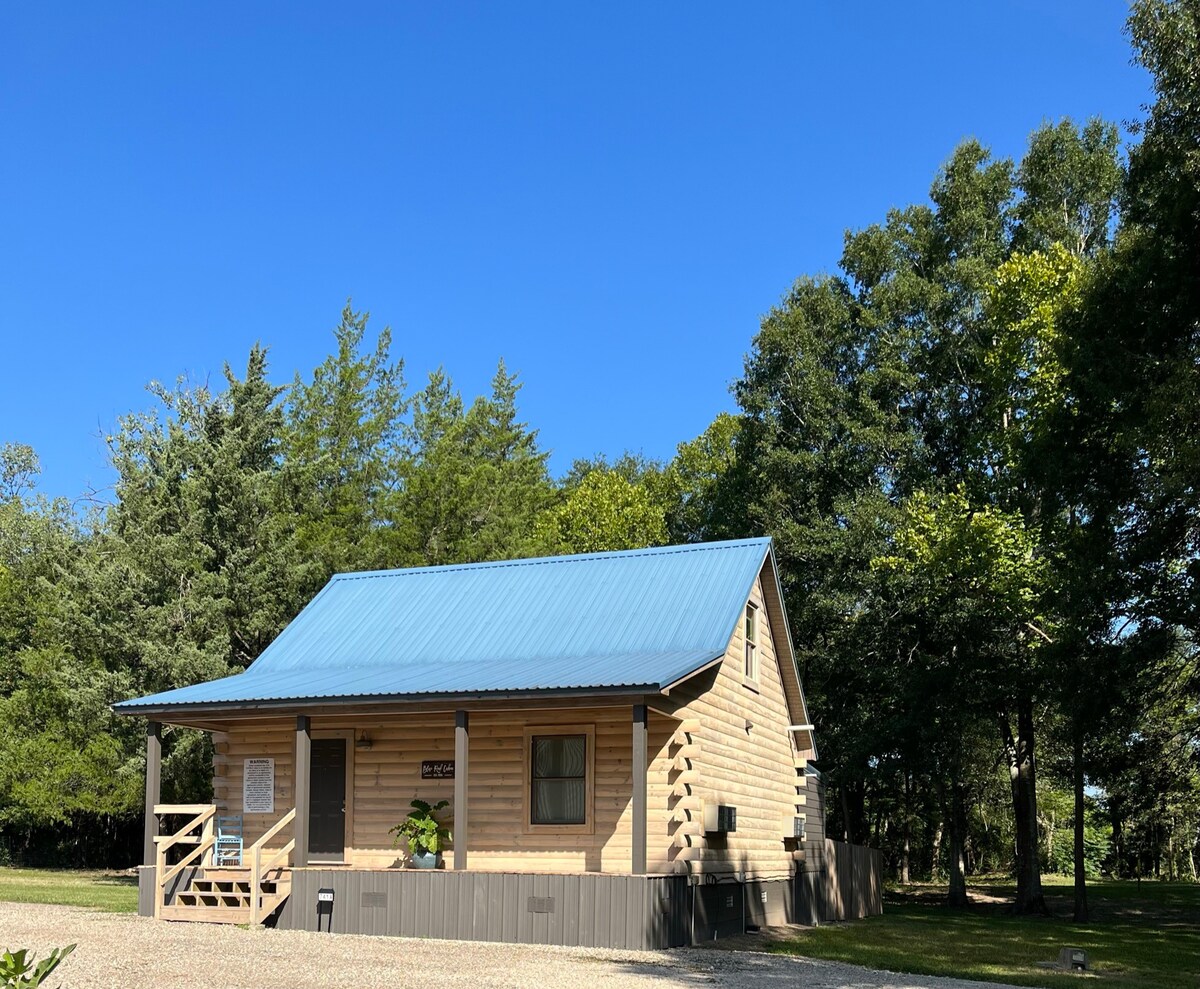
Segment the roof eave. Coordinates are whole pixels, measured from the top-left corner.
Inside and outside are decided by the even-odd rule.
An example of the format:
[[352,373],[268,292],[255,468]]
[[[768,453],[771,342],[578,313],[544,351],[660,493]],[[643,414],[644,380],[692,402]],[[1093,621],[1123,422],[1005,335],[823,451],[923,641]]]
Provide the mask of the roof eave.
[[137,705],[127,702],[111,705],[113,712],[118,715],[144,717],[154,720],[170,720],[171,715],[220,714],[294,709],[299,706],[314,707],[338,707],[385,704],[416,704],[483,701],[534,700],[539,698],[634,697],[662,693],[659,683],[602,687],[535,688],[519,690],[348,695],[343,697],[313,696],[250,701],[192,702],[152,705]]
[[[790,627],[778,566],[774,551],[773,540],[767,547],[766,558],[769,562],[782,619],[791,667],[795,675],[803,712],[803,724],[812,725],[808,709]],[[819,757],[815,732],[812,728],[807,732],[814,761]]]

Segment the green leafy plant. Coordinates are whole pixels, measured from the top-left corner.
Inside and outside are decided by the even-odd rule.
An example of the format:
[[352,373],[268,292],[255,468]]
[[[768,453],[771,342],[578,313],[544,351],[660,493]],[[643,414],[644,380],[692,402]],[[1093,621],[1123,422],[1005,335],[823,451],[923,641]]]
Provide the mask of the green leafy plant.
[[449,801],[443,800],[433,805],[419,799],[414,799],[410,805],[413,809],[409,812],[404,820],[388,831],[395,835],[392,847],[397,847],[402,841],[406,841],[412,854],[420,852],[437,853],[452,839],[451,832],[437,819],[436,814],[449,806]]
[[15,952],[5,951],[0,957],[0,975],[3,979],[3,989],[37,989],[69,954],[75,949],[77,945],[73,944],[63,948],[55,949],[44,959],[37,961],[29,957],[28,949],[21,949]]

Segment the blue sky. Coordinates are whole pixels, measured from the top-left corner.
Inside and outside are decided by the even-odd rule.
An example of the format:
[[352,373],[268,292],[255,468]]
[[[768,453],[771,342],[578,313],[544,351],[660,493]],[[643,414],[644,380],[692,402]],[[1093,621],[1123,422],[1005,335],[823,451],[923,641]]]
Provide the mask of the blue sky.
[[0,244],[0,440],[32,443],[42,457],[44,490],[65,496],[110,483],[101,437],[121,413],[149,405],[148,380],[216,376],[226,359],[239,368],[256,339],[269,345],[276,380],[313,368],[331,348],[331,330],[347,297],[391,327],[414,384],[441,363],[468,396],[486,387],[499,356],[524,377],[523,406],[560,474],[575,457],[630,448],[665,457],[732,404],[728,391],[759,320],[797,276],[835,267],[845,229],[878,220],[889,207],[924,198],[935,169],[965,135],[1015,157],[1040,121],[1068,116],[1131,120],[1149,95],[1146,74],[1130,66],[1121,0],[700,4],[696,3],[78,4],[8,4],[0,14],[0,123],[5,236]]

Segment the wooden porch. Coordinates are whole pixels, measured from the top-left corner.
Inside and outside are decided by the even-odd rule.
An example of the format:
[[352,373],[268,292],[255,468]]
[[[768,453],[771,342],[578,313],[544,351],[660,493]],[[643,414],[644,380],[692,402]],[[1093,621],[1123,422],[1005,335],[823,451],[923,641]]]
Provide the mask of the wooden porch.
[[[311,715],[294,716],[288,766],[292,778],[271,784],[278,798],[294,798],[294,805],[267,826],[257,820],[246,840],[240,866],[213,866],[217,815],[231,813],[230,803],[174,805],[160,803],[162,724],[150,721],[147,734],[146,824],[143,862],[153,869],[153,916],[166,920],[259,924],[276,913],[292,892],[292,870],[309,868],[379,868],[379,851],[364,863],[356,863],[348,852],[331,860],[313,855],[310,833],[313,790],[313,740],[335,735],[346,740],[349,761],[345,810],[345,845],[351,845],[354,796],[376,805],[385,794],[393,820],[402,819],[410,794],[394,785],[383,788],[355,783],[353,746],[366,730],[314,728]],[[620,707],[559,711],[561,721],[587,720],[588,746],[600,744],[606,760],[614,759],[618,726],[624,721],[624,744],[616,767],[624,780],[614,777],[607,761],[602,766],[604,794],[603,831],[598,830],[592,806],[596,756],[589,750],[587,827],[548,828],[549,835],[530,834],[527,807],[524,829],[519,804],[498,820],[494,783],[498,753],[518,767],[527,740],[513,749],[496,737],[494,722],[483,721],[483,737],[475,746],[485,760],[481,779],[472,774],[471,711],[461,709],[443,716],[453,724],[452,777],[435,785],[454,789],[442,794],[451,802],[454,837],[440,872],[489,871],[490,862],[470,863],[473,837],[481,833],[515,835],[504,840],[526,847],[570,848],[613,839],[628,849],[623,875],[647,874],[647,808],[651,757],[650,712],[643,703]],[[660,755],[669,762],[672,815],[676,831],[696,815],[691,791],[697,722],[670,721],[675,728]],[[488,809],[492,819],[479,827],[472,820],[472,791]],[[556,853],[533,852],[531,866],[555,873]],[[563,730],[549,713],[537,710],[524,717],[532,724],[551,723],[540,731]],[[388,772],[411,771],[411,759],[399,765],[388,751]],[[563,872],[616,872],[609,862],[606,868],[563,868]],[[370,825],[388,839],[383,825]],[[170,833],[158,833],[169,819]],[[603,742],[595,741],[599,721]],[[394,853],[389,868],[401,864]],[[514,770],[503,770],[510,783]],[[223,788],[227,802],[232,790]]]

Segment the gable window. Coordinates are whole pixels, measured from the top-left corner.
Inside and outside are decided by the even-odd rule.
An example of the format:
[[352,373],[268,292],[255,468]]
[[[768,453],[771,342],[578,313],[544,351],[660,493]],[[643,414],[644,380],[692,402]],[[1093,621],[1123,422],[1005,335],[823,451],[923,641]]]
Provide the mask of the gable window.
[[744,637],[745,647],[744,676],[747,680],[757,682],[759,678],[759,657],[758,653],[759,635],[759,617],[758,608],[752,604],[747,604],[745,612],[745,624]]
[[587,770],[589,759],[587,734],[565,734],[561,735],[533,735],[530,739],[530,811],[529,824],[542,826],[583,825],[587,823]]

